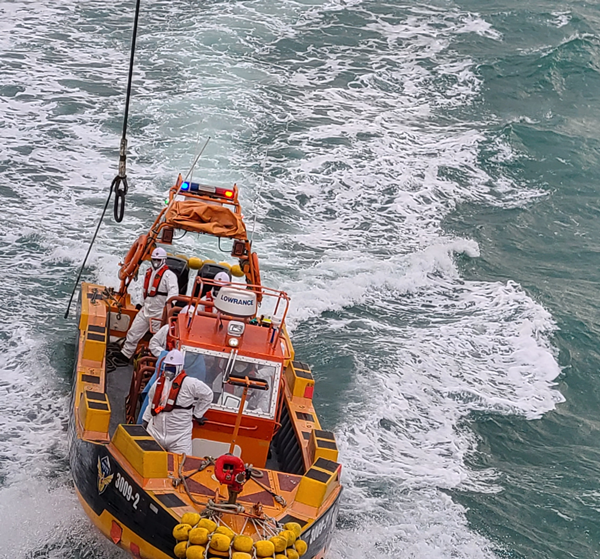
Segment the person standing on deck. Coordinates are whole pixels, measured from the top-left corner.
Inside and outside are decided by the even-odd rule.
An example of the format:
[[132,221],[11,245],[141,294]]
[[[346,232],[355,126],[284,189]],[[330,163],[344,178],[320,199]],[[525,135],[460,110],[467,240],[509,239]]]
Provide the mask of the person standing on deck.
[[212,390],[201,381],[187,375],[183,369],[184,355],[178,350],[174,349],[167,354],[157,382],[152,385],[148,397],[149,403],[143,415],[143,424],[149,432],[166,451],[188,455],[192,455],[192,440],[193,420],[203,424],[203,416],[212,403],[213,397]]
[[136,350],[139,340],[149,331],[151,319],[161,319],[165,304],[169,298],[179,295],[179,290],[177,278],[174,272],[169,269],[166,263],[167,254],[165,250],[159,247],[152,252],[151,259],[151,266],[147,271],[144,279],[143,304],[128,331],[125,342],[121,351],[121,356],[124,361],[128,362]]
[[[168,352],[167,342],[170,324],[165,324],[151,338],[149,344],[149,349],[153,356],[158,359],[156,370],[142,391],[142,403],[138,418],[138,423],[142,422],[143,414],[148,404],[148,393],[151,387],[156,381],[161,365],[161,358],[166,356]],[[206,367],[204,357],[201,353],[187,353],[186,358],[187,362],[186,371],[188,375],[206,383]],[[193,313],[193,307],[189,305],[185,305],[178,314],[191,317]],[[201,312],[198,308],[197,315]]]

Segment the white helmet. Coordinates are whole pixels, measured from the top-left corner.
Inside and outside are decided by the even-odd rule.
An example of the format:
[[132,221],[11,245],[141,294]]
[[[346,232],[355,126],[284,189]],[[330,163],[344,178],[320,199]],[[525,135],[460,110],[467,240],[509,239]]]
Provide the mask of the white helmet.
[[179,350],[175,349],[170,351],[164,359],[163,368],[164,375],[167,380],[172,381],[181,371],[183,367],[184,362],[184,358],[182,353]]
[[154,259],[165,259],[167,258],[167,254],[165,250],[161,247],[156,247],[152,253],[151,258]]
[[216,296],[220,290],[220,286],[230,283],[230,277],[228,273],[224,271],[220,271],[215,275],[214,280],[216,284],[212,289],[213,295]]
[[172,365],[179,366],[184,364],[184,357],[181,351],[177,350],[178,349],[174,349],[169,352],[165,358],[164,363],[166,365]]
[[163,266],[167,258],[167,254],[165,250],[160,247],[156,247],[152,253],[151,257],[151,261],[152,267],[156,270]]
[[221,271],[216,274],[214,278],[214,281],[218,284],[222,285],[230,282],[230,277],[228,273],[224,271]]
[[233,372],[237,374],[243,374],[241,373],[251,374],[249,373],[253,370],[253,366],[252,363],[241,361],[237,360],[239,361],[236,361],[233,368]]

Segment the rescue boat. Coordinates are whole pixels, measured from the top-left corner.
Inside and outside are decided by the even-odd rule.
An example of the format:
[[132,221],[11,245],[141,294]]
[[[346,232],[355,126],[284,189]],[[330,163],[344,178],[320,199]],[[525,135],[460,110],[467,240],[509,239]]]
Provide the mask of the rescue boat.
[[[76,491],[84,510],[104,535],[135,557],[193,559],[223,558],[244,559],[259,557],[322,559],[326,555],[336,522],[342,488],[337,446],[333,433],[322,428],[313,405],[314,378],[308,365],[297,359],[285,324],[290,300],[287,293],[261,285],[259,259],[249,240],[238,197],[238,188],[220,188],[184,181],[181,175],[169,192],[169,201],[147,232],[134,241],[119,269],[119,289],[82,282],[78,308],[78,341],[69,423],[70,463]],[[167,302],[161,320],[155,320],[151,333],[168,324],[167,349],[179,349],[184,355],[186,372],[201,364],[201,374],[215,394],[203,424],[193,423],[192,456],[169,453],[146,431],[139,418],[146,386],[160,365],[147,349],[150,334],[141,340],[133,364],[111,366],[111,348],[125,337],[137,311],[129,293],[133,282],[158,245],[168,251],[167,263],[177,276],[180,294]],[[196,244],[180,245],[193,236],[189,233],[199,233],[199,240],[212,242],[212,252],[219,250],[228,255],[223,263],[203,259]],[[225,269],[233,279],[212,300],[204,295],[216,285],[214,276]],[[196,312],[179,312],[187,304]],[[255,374],[236,372],[252,369]]]

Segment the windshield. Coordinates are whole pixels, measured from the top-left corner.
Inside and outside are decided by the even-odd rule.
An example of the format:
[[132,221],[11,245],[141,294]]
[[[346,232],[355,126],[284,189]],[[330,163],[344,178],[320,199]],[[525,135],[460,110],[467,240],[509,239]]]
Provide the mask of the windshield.
[[210,408],[234,412],[238,411],[244,389],[243,387],[230,385],[225,382],[224,374],[229,363],[231,369],[229,373],[234,376],[264,379],[268,384],[269,390],[249,389],[244,408],[244,414],[267,418],[274,419],[276,410],[280,376],[280,364],[268,361],[236,355],[232,368],[231,366],[232,354],[218,352],[191,347],[182,348],[185,357],[184,368],[187,374],[201,380],[213,390],[213,404]]

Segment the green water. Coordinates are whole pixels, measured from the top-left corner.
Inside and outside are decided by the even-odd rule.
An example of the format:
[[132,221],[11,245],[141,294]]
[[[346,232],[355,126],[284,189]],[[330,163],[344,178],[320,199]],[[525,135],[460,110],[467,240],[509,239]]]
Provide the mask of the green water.
[[[599,402],[600,388],[598,343],[600,328],[598,271],[600,266],[599,237],[600,154],[597,134],[600,124],[599,9],[594,3],[570,2],[559,5],[548,2],[529,2],[520,6],[505,2],[479,12],[503,35],[501,43],[482,43],[474,56],[484,83],[477,109],[493,116],[496,125],[486,131],[491,137],[504,136],[520,157],[502,167],[525,189],[534,184],[546,194],[524,208],[481,211],[480,206],[462,205],[446,222],[450,230],[473,237],[480,245],[481,257],[460,262],[465,277],[516,281],[552,314],[559,329],[553,338],[562,370],[558,386],[567,401],[535,422],[508,417],[479,415],[472,424],[480,439],[479,451],[470,460],[474,468],[494,468],[499,474],[503,491],[493,495],[462,493],[454,496],[469,508],[468,517],[474,526],[500,544],[502,557],[598,557],[600,553],[600,494],[598,490],[600,446]],[[559,11],[569,16],[569,23],[557,29],[548,26],[549,13]],[[474,3],[461,3],[469,9],[483,9]],[[482,157],[481,165],[490,167]]]
[[[329,558],[489,559],[497,557],[536,559],[591,558],[600,556],[600,518],[598,405],[600,400],[598,340],[599,184],[597,131],[600,127],[600,7],[590,2],[522,2],[333,0],[329,1],[214,1],[202,3],[157,1],[143,5],[129,133],[131,187],[124,224],[105,221],[84,278],[115,286],[118,264],[130,243],[150,222],[178,172],[185,172],[207,136],[212,137],[193,177],[221,186],[239,185],[248,223],[256,219],[255,243],[264,282],[291,293],[290,326],[299,358],[312,364],[317,383],[314,402],[324,427],[336,432],[346,488]],[[0,557],[114,559],[123,555],[91,527],[73,494],[68,468],[65,430],[75,323],[61,317],[116,168],[133,2],[43,4],[22,0],[0,5],[0,194],[3,204],[0,239],[4,302],[0,360]],[[193,240],[189,251],[214,258]]]

